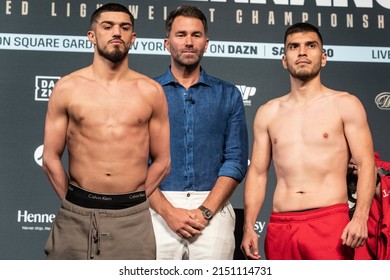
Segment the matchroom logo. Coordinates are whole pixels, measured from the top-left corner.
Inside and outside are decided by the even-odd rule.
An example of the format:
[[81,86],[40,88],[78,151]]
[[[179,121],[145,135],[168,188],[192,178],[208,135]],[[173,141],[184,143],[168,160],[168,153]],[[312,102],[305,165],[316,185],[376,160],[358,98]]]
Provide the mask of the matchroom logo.
[[244,106],[251,106],[251,100],[248,98],[255,95],[257,90],[256,87],[251,87],[243,85],[236,85],[236,86],[239,90],[241,93],[242,98],[243,100]]
[[378,108],[382,110],[390,110],[390,92],[383,92],[379,94],[378,94],[375,99],[375,102]]
[[53,76],[36,76],[35,81],[35,101],[48,101],[55,84],[61,77]]

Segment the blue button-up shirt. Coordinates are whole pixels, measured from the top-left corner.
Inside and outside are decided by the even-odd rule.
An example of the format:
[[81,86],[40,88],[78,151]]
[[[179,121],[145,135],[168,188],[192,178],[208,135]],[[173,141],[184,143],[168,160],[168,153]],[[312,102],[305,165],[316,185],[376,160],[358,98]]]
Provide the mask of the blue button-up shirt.
[[170,126],[171,170],[160,186],[161,191],[210,191],[219,176],[226,176],[236,179],[239,183],[243,180],[246,174],[248,163],[248,136],[244,106],[240,92],[236,86],[220,79],[208,75],[202,68],[199,81],[188,89],[176,82],[169,68],[165,74],[154,79],[162,85],[167,98]]

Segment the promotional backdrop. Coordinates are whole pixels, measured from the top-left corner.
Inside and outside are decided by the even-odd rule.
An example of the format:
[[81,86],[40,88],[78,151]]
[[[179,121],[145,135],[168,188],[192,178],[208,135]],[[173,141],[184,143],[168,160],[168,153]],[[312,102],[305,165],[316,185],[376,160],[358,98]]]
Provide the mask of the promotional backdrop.
[[[158,0],[118,1],[128,7],[135,17],[136,42],[130,51],[129,66],[135,70],[151,77],[159,75],[165,71],[169,64],[169,56],[163,45],[164,21],[169,11],[182,4],[198,5],[208,17],[210,44],[202,64],[208,73],[231,82],[240,89],[245,104],[251,148],[253,139],[253,118],[259,106],[271,99],[286,94],[289,90],[289,74],[282,68],[283,41],[284,31],[293,23],[307,21],[319,27],[324,39],[328,62],[321,75],[324,84],[329,87],[352,93],[360,99],[365,107],[374,139],[375,149],[385,161],[390,161],[390,31],[390,0],[272,0],[208,0],[186,1]],[[61,203],[41,169],[44,121],[48,99],[55,83],[63,76],[92,62],[93,47],[86,37],[92,12],[107,1],[100,0],[29,0],[0,0],[0,179],[0,259],[45,259],[43,249],[53,220]],[[272,203],[272,195],[275,184],[275,174],[271,166],[267,188],[268,192],[265,204],[255,226],[262,247]],[[235,208],[243,209],[243,182],[236,190],[231,200]]]

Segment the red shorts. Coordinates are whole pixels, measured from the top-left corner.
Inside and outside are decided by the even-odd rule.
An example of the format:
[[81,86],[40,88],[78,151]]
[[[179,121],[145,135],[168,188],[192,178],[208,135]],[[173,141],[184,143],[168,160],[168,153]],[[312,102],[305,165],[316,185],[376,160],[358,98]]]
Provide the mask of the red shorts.
[[344,229],[350,220],[348,215],[349,209],[348,204],[337,204],[332,206],[305,211],[277,213],[273,211],[270,217],[270,221],[267,227],[267,232],[265,240],[265,255],[267,260],[330,260],[353,259],[353,248],[342,245],[341,236]]

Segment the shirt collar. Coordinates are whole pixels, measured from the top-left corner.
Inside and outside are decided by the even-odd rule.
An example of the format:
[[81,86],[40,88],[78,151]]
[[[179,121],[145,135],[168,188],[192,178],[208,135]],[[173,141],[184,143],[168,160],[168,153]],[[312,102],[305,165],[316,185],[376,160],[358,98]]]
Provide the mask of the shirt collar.
[[[167,71],[163,76],[161,80],[161,85],[164,86],[170,84],[175,84],[177,83],[171,72],[171,67],[170,65]],[[205,70],[201,67],[200,70],[200,76],[198,81],[195,85],[199,84],[203,84],[211,87],[211,82]]]

